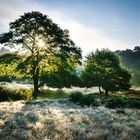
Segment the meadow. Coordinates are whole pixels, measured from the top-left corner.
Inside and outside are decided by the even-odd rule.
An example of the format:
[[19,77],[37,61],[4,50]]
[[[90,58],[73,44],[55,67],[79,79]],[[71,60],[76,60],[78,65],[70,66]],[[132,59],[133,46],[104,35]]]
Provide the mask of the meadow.
[[[61,140],[119,140],[140,140],[140,109],[139,111],[140,103],[140,98],[139,93],[135,94],[134,91],[130,93],[127,92],[110,93],[109,97],[101,95],[97,92],[97,88],[78,88],[74,88],[54,89],[44,89],[40,90],[39,94],[37,99],[33,99],[13,101],[12,100],[0,102],[0,138],[6,140],[10,139],[11,140]],[[77,93],[79,97],[79,93],[82,98],[77,98]],[[8,89],[13,90],[12,87]],[[31,90],[29,89],[23,89],[26,90]],[[90,96],[90,98],[87,97]],[[134,105],[137,104],[137,106]]]

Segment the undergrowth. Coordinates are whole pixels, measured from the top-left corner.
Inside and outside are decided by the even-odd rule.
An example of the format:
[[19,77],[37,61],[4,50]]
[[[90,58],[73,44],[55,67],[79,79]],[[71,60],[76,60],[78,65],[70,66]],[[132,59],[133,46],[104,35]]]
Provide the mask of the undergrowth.
[[84,105],[90,106],[91,105],[95,106],[99,105],[103,105],[109,108],[136,108],[140,109],[140,99],[138,98],[133,98],[122,95],[113,95],[115,94],[108,96],[98,94],[100,93],[96,94],[87,94],[85,95],[80,92],[74,92],[70,94],[70,99],[72,102],[77,103],[83,106]]
[[90,94],[84,95],[82,93],[78,92],[73,92],[75,93],[71,93],[70,98],[71,101],[74,102],[78,103],[83,106],[84,105],[90,106],[91,105],[98,105],[97,101],[96,100],[96,96],[95,98],[94,94]]
[[3,86],[0,86],[0,101],[8,101],[15,100],[13,101],[18,100],[28,100],[32,99],[32,90],[28,89],[13,89],[7,88]]
[[40,99],[45,98],[57,99],[60,98],[65,98],[69,96],[67,93],[60,89],[56,90],[45,89],[47,90],[41,89],[43,90],[39,90],[38,95],[38,99],[42,98]]
[[[67,98],[69,97],[72,102],[80,104],[82,106],[86,105],[88,106],[93,105],[91,106],[96,106],[103,105],[109,108],[136,108],[140,109],[140,98],[139,98],[132,96],[127,96],[127,94],[110,94],[110,96],[101,95],[98,93],[89,94],[85,94],[81,92],[74,92],[70,94],[69,94],[64,91],[60,89],[56,90],[45,89],[40,89],[38,93],[37,99],[52,99]],[[23,88],[18,89],[8,88],[5,86],[0,86],[0,101],[6,101],[25,100],[31,100],[32,98],[32,90],[30,89],[21,89]]]
[[113,96],[107,99],[106,100],[106,107],[113,108],[117,108],[115,107],[122,108],[140,108],[140,99],[134,98],[129,98],[121,96]]

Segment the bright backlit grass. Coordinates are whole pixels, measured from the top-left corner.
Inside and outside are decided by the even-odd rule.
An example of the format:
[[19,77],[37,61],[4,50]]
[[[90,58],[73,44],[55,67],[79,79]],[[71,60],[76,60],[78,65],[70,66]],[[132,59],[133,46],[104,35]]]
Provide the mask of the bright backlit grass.
[[10,139],[19,140],[17,139],[30,140],[45,140],[49,139],[54,140],[60,139],[63,140],[67,139],[70,140],[74,139],[79,140],[87,139],[96,140],[106,140],[104,139],[112,140],[110,139],[116,140],[120,139],[120,140],[124,139],[131,140],[139,140],[140,136],[140,110],[136,109],[127,109],[129,108],[121,109],[110,109],[103,106],[93,107],[86,107],[88,106],[83,107],[79,105],[75,104],[71,102],[66,98],[64,99],[46,99],[48,100],[40,99],[34,100],[26,102],[25,101],[9,102],[0,102],[0,138],[3,140]]

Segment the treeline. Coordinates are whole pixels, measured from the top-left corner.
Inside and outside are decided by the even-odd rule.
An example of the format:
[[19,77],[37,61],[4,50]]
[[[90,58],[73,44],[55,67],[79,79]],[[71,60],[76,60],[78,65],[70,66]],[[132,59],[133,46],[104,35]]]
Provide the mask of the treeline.
[[[83,68],[80,72],[78,71],[77,70],[73,63],[61,63],[61,65],[57,62],[57,58],[55,58],[56,63],[53,66],[52,62],[51,65],[43,68],[43,64],[41,70],[40,68],[39,82],[39,86],[43,86],[46,85],[50,87],[59,88],[75,86],[84,87],[89,87],[98,86],[99,88],[100,94],[105,93],[107,96],[109,91],[113,92],[115,91],[128,90],[131,86],[131,81],[130,83],[131,75],[127,70],[122,67],[121,66],[120,60],[117,54],[107,49],[103,49],[101,50],[97,50],[87,55],[85,60],[83,64],[81,64]],[[25,68],[20,64],[24,64],[20,62],[23,57],[16,53],[8,53],[10,54],[5,54],[0,56],[0,63],[1,61],[0,67],[4,69],[3,70],[2,74],[0,71],[0,75],[6,77],[25,77],[31,76],[31,73],[24,70]],[[53,58],[48,58],[47,61],[49,61]],[[9,69],[6,67],[9,66]],[[27,68],[29,69],[29,65]]]
[[128,49],[121,51],[120,50],[116,52],[120,55],[118,56],[120,56],[122,65],[130,71],[132,75],[132,84],[136,86],[140,86],[140,47],[138,46],[135,47],[135,48],[131,50],[132,49]]

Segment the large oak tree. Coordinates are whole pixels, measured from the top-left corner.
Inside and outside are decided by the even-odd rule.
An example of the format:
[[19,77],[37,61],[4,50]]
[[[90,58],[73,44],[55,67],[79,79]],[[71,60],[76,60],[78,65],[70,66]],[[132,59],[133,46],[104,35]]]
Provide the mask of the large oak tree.
[[47,68],[54,62],[50,61],[51,62],[45,61],[50,57],[52,57],[57,58],[64,63],[67,63],[70,57],[73,57],[76,63],[80,62],[81,56],[81,49],[77,47],[76,46],[72,40],[70,39],[69,34],[67,30],[63,30],[49,18],[48,17],[47,15],[43,15],[42,13],[33,11],[34,12],[30,12],[26,13],[13,22],[10,23],[10,25],[9,32],[0,34],[0,43],[3,44],[13,47],[17,46],[23,49],[24,51],[24,58],[22,62],[19,65],[17,69],[21,71],[25,70],[29,72],[32,76],[34,85],[34,96],[36,96],[38,91],[38,85],[40,72],[43,68]]

